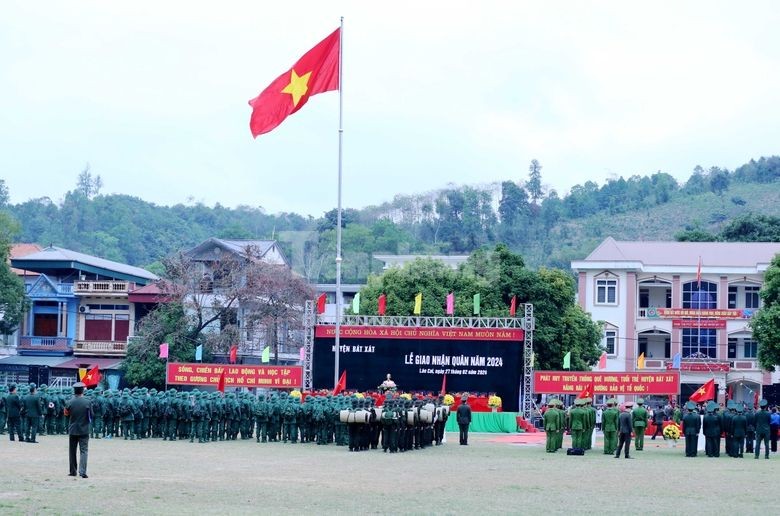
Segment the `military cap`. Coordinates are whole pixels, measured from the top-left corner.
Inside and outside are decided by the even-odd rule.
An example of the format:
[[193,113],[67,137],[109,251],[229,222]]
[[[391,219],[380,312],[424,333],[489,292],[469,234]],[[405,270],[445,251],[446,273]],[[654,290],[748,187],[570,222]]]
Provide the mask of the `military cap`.
[[759,406],[761,407],[765,407],[768,406],[768,401],[765,399],[761,399],[759,402]]
[[696,408],[696,404],[692,401],[688,401],[685,406],[686,409],[691,410],[695,410]]
[[737,405],[736,410],[740,413],[744,412],[744,406],[742,405]]
[[706,406],[706,411],[709,412],[714,412],[714,410],[719,406],[713,401],[709,401]]
[[641,397],[637,399],[636,403],[639,405],[643,405],[645,402],[644,398],[641,398]]

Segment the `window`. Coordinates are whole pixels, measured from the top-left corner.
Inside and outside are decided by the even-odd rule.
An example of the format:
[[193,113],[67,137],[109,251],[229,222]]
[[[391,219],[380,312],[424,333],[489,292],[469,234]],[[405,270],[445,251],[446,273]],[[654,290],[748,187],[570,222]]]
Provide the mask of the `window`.
[[743,342],[744,347],[743,358],[749,359],[753,359],[757,357],[757,342],[750,338],[746,338]]
[[728,286],[728,309],[736,309],[737,307],[738,288],[735,286]]
[[639,308],[646,308],[650,307],[650,296],[649,289],[645,288],[639,288]]
[[736,359],[737,357],[737,349],[738,339],[734,338],[728,338],[728,358],[731,359]]
[[616,355],[617,334],[617,330],[606,330],[603,339],[602,344],[606,351],[607,355]]
[[717,358],[716,329],[709,329],[687,328],[682,330],[682,356],[685,358],[693,357],[694,358]]
[[618,282],[617,279],[596,279],[596,304],[617,304],[617,286]]
[[745,303],[744,308],[755,309],[759,308],[759,286],[744,286],[745,296]]
[[683,293],[682,308],[691,309],[713,309],[717,308],[717,284],[712,282],[702,281],[699,286],[696,281],[683,284]]

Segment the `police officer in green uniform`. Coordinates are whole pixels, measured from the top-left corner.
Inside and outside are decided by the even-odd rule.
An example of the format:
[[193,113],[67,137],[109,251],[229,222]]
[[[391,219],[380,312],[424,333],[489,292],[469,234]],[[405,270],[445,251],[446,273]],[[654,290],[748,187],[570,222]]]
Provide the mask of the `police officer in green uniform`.
[[649,415],[644,406],[644,398],[637,398],[637,405],[632,412],[632,423],[635,436],[635,451],[642,451],[644,442],[645,430],[647,426]]
[[619,412],[616,407],[617,400],[613,398],[607,399],[607,409],[602,412],[602,427],[604,435],[604,454],[614,454],[617,447],[617,436]]
[[585,429],[585,419],[587,415],[586,411],[582,408],[582,399],[578,398],[574,402],[574,407],[570,412],[570,427],[572,439],[571,444],[571,448],[583,448],[583,437]]
[[42,415],[42,410],[41,406],[42,402],[40,397],[37,392],[36,385],[32,382],[29,386],[29,393],[23,399],[23,409],[27,422],[27,437],[26,441],[29,443],[37,443],[36,438],[40,419]]
[[759,403],[760,410],[756,412],[755,421],[755,425],[756,439],[754,449],[755,459],[758,459],[760,455],[761,445],[762,441],[764,443],[765,451],[765,459],[769,459],[769,453],[770,415],[767,409],[768,403],[766,399],[761,399]]
[[560,419],[555,408],[555,401],[551,399],[548,402],[548,407],[543,416],[544,428],[546,435],[546,451],[551,454],[557,450],[557,433],[559,429],[559,425]]
[[685,438],[685,449],[686,457],[696,457],[697,455],[698,435],[701,428],[701,421],[694,402],[690,401],[686,403],[686,413],[682,420]]

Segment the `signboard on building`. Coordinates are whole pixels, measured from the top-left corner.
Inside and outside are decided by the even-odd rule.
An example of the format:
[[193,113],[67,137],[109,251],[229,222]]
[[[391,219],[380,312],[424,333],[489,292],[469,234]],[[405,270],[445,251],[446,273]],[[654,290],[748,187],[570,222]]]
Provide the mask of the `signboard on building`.
[[167,369],[167,384],[173,384],[216,387],[223,371],[225,372],[225,384],[226,388],[235,387],[258,388],[281,388],[285,389],[298,388],[302,387],[303,370],[302,366],[268,366],[225,364],[182,363],[169,363]]
[[[523,372],[523,329],[476,328],[341,326],[339,354],[339,373],[346,371],[347,390],[375,390],[389,373],[400,390],[439,393],[446,374],[446,387],[449,392],[496,393],[503,399],[505,411],[518,411],[519,389]],[[315,329],[313,365],[313,383],[315,389],[334,388],[335,330],[334,325],[317,325]]]
[[742,319],[752,317],[752,311],[740,309],[698,309],[676,308],[648,308],[646,313],[648,318],[689,318],[694,319],[705,318],[728,319]]
[[558,371],[536,371],[534,375],[534,392],[538,394],[579,394],[587,389],[595,395],[675,395],[680,393],[680,372],[674,371],[660,373],[646,372],[580,372]]
[[672,327],[675,329],[691,328],[710,329],[723,329],[727,327],[727,321],[724,319],[672,319]]
[[[681,362],[680,367],[680,371],[697,372],[730,372],[730,362]],[[673,369],[673,361],[666,361],[666,369],[669,370]]]

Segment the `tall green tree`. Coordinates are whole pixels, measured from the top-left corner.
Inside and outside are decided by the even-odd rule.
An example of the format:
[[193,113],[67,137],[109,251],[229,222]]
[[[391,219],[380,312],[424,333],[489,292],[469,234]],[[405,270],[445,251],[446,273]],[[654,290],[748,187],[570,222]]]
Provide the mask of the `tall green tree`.
[[13,237],[18,231],[20,225],[7,214],[0,210],[0,335],[7,336],[13,333],[17,328],[26,307],[26,302],[24,285],[20,278],[10,269],[9,263],[10,245]]
[[761,367],[772,372],[780,363],[780,255],[776,255],[773,259],[765,274],[763,284],[759,294],[763,302],[763,306],[756,313],[750,321],[750,325],[753,331],[753,335],[758,343],[758,360]]
[[526,188],[534,205],[538,205],[538,200],[542,198],[543,194],[541,178],[541,171],[542,167],[538,160],[533,159],[529,166],[529,178],[526,184]]

